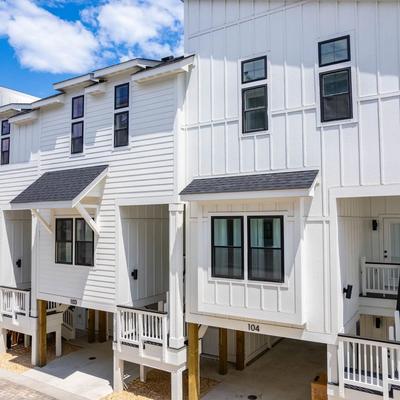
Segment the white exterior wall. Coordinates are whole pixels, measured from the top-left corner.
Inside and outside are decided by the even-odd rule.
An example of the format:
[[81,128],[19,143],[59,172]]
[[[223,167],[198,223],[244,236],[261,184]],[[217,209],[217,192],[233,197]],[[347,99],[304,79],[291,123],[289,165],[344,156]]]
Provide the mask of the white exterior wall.
[[[187,153],[192,155],[187,163],[187,183],[194,178],[230,174],[242,174],[301,169],[320,169],[320,181],[312,201],[307,201],[304,211],[305,222],[302,246],[302,282],[301,301],[305,325],[301,333],[282,329],[288,336],[328,341],[344,326],[342,284],[339,268],[338,233],[335,196],[341,197],[340,190],[354,187],[356,197],[358,187],[374,186],[377,197],[380,186],[400,183],[400,160],[398,156],[400,121],[399,117],[400,99],[399,67],[400,51],[400,10],[398,1],[375,2],[333,1],[189,0],[185,4],[185,52],[198,54],[196,65],[190,76],[187,103]],[[351,34],[351,60],[354,120],[323,124],[319,123],[318,41]],[[269,129],[267,133],[241,135],[240,103],[240,61],[267,54],[268,64],[268,95]],[[205,216],[193,204],[191,213],[190,234],[188,290],[204,286],[208,281],[200,276],[204,266],[202,251],[211,245],[202,243],[204,234],[200,227]],[[237,328],[244,328],[243,320],[253,313],[246,307],[239,316],[230,304],[212,315],[194,302],[190,306],[189,321],[206,323],[208,315],[210,324],[225,325],[224,317],[237,318]],[[290,322],[292,318],[264,313],[264,323]],[[263,333],[275,332],[272,326],[264,327]],[[351,248],[355,258],[360,249]],[[400,194],[397,185],[391,193]],[[206,299],[212,294],[211,290],[203,295]],[[230,211],[226,203],[221,207]],[[346,64],[337,64],[337,70]],[[199,269],[199,281],[195,278]]]
[[0,106],[1,106],[12,103],[30,103],[38,99],[38,98],[27,94],[0,86]]

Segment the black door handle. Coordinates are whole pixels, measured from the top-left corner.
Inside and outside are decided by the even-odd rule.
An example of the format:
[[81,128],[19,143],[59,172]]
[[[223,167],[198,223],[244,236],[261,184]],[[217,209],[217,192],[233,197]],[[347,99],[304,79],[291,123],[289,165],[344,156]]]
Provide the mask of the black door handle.
[[135,268],[131,274],[131,275],[135,281],[136,280],[138,279],[138,270],[136,269]]
[[22,264],[22,260],[20,259],[19,258],[16,262],[16,266],[19,268],[21,268]]

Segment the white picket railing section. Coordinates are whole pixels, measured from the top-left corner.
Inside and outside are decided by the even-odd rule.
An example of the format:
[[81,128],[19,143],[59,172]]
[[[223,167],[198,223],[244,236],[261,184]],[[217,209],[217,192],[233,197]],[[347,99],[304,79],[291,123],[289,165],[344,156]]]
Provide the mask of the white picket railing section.
[[72,330],[73,328],[74,330],[74,315],[72,310],[68,309],[63,313],[63,324]]
[[122,307],[118,307],[117,310],[116,327],[117,333],[117,343],[120,349],[121,344],[125,344],[138,346],[139,350],[139,354],[142,358],[144,355],[145,344],[150,343],[157,344],[162,346],[162,355],[163,361],[166,361],[168,342],[168,314],[165,312],[152,311],[148,310]]
[[4,287],[0,287],[0,311],[1,317],[6,316],[12,317],[15,321],[18,315],[29,316],[30,304],[30,290],[20,290],[12,288]]
[[360,388],[374,390],[383,394],[383,400],[388,400],[391,386],[400,384],[399,372],[400,370],[400,345],[395,342],[385,341],[375,341],[372,339],[363,339],[356,337],[342,335],[338,337],[338,358],[340,395],[343,399],[346,384]]
[[361,258],[362,292],[364,296],[368,294],[393,295],[397,295],[400,275],[400,264],[392,263],[377,263],[367,262],[365,258]]
[[47,304],[47,313],[49,313],[56,312],[57,310],[58,303],[54,302],[52,302],[48,301]]

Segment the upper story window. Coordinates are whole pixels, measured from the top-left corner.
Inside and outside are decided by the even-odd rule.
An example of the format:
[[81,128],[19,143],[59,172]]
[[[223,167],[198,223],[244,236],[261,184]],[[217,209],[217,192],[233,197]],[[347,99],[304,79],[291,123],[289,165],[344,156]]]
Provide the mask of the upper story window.
[[242,133],[254,133],[268,130],[268,105],[267,70],[267,58],[264,56],[253,59],[242,61],[241,66],[242,98],[241,97],[242,111]]
[[1,135],[6,135],[10,134],[10,124],[8,120],[3,120],[1,123]]
[[125,108],[129,106],[129,83],[125,83],[117,86],[115,86],[115,109]]
[[10,160],[10,139],[9,137],[7,138],[3,138],[1,141],[1,165],[4,165],[9,164]]
[[350,61],[350,36],[344,36],[342,37],[328,40],[318,43],[319,65],[321,67],[328,66],[334,64]]
[[71,136],[71,154],[76,154],[81,153],[83,152],[84,136],[84,125],[83,121],[79,121],[81,122],[72,123]]
[[72,217],[67,219],[56,219],[56,251],[55,255],[56,259],[54,262],[64,264],[72,264],[73,256],[73,221]]
[[94,266],[94,233],[85,221],[84,219],[75,219],[75,265]]
[[242,63],[242,84],[267,79],[267,70],[266,57],[264,56],[255,59],[244,61]]
[[72,98],[72,119],[83,118],[84,116],[84,96],[82,95],[80,96],[79,96]]

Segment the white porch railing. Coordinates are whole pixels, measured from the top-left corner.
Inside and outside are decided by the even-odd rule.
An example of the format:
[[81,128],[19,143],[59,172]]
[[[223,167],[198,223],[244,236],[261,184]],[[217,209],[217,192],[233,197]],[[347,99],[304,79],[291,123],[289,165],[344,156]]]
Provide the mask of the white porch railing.
[[346,384],[360,388],[374,390],[383,394],[383,400],[388,400],[391,386],[400,384],[399,372],[400,370],[400,345],[395,342],[385,341],[377,341],[344,335],[338,337],[338,354],[339,384],[340,394],[343,399]]
[[0,287],[0,313],[1,317],[6,316],[12,317],[13,321],[17,319],[17,315],[29,316],[30,304],[30,290],[21,290],[12,288],[4,287]]
[[361,258],[362,293],[364,296],[368,294],[393,295],[397,296],[400,273],[400,264],[392,263],[377,263],[367,262],[365,258]]
[[162,346],[162,358],[165,363],[166,359],[168,344],[168,313],[143,309],[139,309],[124,307],[117,307],[116,324],[116,332],[117,344],[120,350],[121,344],[128,344],[138,346],[139,350],[139,354],[141,357],[145,356],[144,352],[146,343],[150,343],[157,344]]

